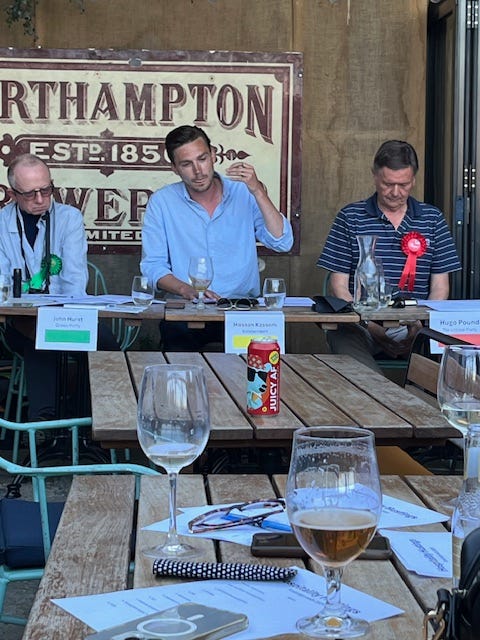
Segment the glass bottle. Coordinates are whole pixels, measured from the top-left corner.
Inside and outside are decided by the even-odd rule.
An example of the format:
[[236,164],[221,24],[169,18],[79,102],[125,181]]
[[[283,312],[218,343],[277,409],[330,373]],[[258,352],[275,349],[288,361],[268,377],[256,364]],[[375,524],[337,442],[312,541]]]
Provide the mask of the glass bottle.
[[452,524],[453,580],[454,587],[457,587],[460,577],[460,557],[463,541],[467,534],[480,526],[480,424],[470,424],[465,441],[464,466],[464,478],[452,517]]
[[379,306],[379,275],[375,258],[375,247],[378,236],[364,235],[357,235],[356,237],[359,248],[359,259],[354,277],[354,296],[353,305],[356,310],[361,311],[377,309]]

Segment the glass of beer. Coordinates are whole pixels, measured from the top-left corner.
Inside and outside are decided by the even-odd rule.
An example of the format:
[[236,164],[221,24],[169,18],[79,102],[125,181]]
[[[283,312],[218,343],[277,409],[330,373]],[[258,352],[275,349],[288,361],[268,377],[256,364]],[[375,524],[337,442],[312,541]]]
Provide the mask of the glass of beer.
[[326,598],[324,606],[317,614],[297,620],[297,630],[311,638],[346,638],[362,636],[368,631],[368,622],[351,616],[341,601],[341,581],[344,567],[364,551],[374,535],[381,512],[382,496],[373,433],[360,427],[310,427],[298,429],[294,434],[292,453],[287,485],[286,502],[289,519],[298,541],[312,559],[321,565],[326,581]]

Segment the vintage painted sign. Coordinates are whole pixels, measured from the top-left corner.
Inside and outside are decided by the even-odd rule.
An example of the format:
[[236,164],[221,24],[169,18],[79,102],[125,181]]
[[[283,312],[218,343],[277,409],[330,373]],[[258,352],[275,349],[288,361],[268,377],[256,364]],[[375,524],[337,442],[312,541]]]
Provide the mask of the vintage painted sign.
[[178,52],[67,50],[0,50],[0,161],[5,169],[0,176],[0,205],[6,204],[6,167],[18,153],[33,153],[45,160],[52,170],[57,199],[79,208],[83,214],[91,253],[139,253],[143,215],[150,193],[168,183],[178,179],[171,170],[164,146],[166,133],[183,124],[195,124],[205,129],[217,152],[217,169],[221,173],[234,161],[245,160],[253,164],[274,203],[291,219],[295,234],[294,254],[299,252],[300,183],[300,128],[302,85],[302,55],[295,53]]

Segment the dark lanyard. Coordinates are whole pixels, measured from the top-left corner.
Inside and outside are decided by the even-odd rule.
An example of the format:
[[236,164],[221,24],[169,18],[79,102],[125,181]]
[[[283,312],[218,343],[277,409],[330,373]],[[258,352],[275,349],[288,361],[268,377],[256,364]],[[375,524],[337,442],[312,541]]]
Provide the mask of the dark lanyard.
[[[51,261],[50,224],[50,211],[48,210],[41,216],[45,221],[44,253],[41,263],[45,260],[46,265],[45,284],[44,292],[49,294]],[[26,277],[29,282],[31,279],[31,274],[28,267],[24,250],[23,241],[23,234],[19,211],[17,205],[16,218],[17,228],[20,240],[20,246],[21,254],[24,262]]]

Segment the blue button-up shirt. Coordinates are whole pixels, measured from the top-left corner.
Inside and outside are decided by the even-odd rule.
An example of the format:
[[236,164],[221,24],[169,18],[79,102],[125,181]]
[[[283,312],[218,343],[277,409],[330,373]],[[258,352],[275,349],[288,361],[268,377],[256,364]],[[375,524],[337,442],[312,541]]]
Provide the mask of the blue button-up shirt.
[[222,181],[224,196],[211,217],[200,204],[191,198],[182,181],[164,187],[153,194],[148,202],[142,230],[142,250],[141,271],[154,285],[162,277],[171,274],[183,281],[189,282],[188,271],[189,257],[194,256],[211,256],[215,275],[209,288],[221,296],[257,296],[261,293],[257,259],[256,240],[275,251],[288,251],[293,243],[293,233],[289,222],[285,217],[282,237],[275,238],[266,228],[263,216],[253,196],[245,184],[218,176]]

